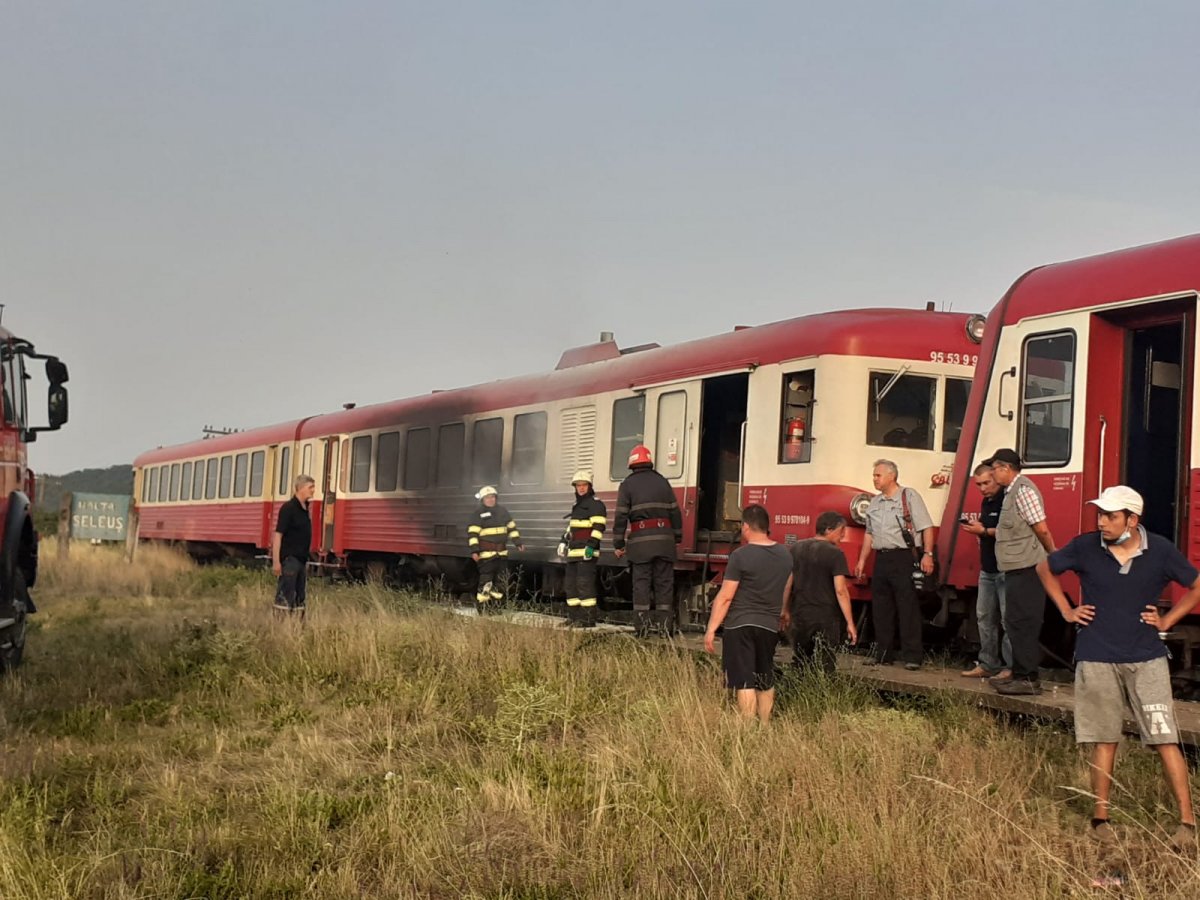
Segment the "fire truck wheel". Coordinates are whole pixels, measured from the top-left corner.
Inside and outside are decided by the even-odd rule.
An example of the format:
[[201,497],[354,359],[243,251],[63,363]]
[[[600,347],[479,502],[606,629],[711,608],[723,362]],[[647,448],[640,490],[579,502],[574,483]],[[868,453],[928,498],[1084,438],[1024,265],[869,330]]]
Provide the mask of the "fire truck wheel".
[[[0,671],[8,672],[17,668],[22,660],[26,634],[26,615],[23,608],[15,623],[0,631]],[[14,597],[19,600],[24,608],[28,608],[29,596],[25,581],[24,573],[18,568],[15,575],[14,586]]]

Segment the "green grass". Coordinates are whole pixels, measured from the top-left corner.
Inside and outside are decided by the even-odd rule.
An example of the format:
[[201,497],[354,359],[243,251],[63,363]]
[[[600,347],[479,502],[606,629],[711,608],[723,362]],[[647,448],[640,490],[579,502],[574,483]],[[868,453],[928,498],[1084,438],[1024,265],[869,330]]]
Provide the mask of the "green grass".
[[[370,586],[314,588],[306,627],[271,619],[269,581],[260,572],[202,569],[151,552],[130,573],[112,556],[75,557],[65,570],[48,567],[25,668],[0,687],[0,898],[564,897],[1050,897],[1094,895],[1087,882],[1103,865],[1081,834],[1088,808],[1085,767],[1069,736],[1053,728],[1012,726],[945,694],[911,704],[882,702],[864,684],[842,676],[786,676],[774,720],[767,729],[740,723],[726,701],[716,660],[663,644],[643,645],[624,635],[580,634],[461,617]],[[1118,861],[1130,873],[1129,896],[1194,895],[1198,868],[1164,851],[1158,828],[1173,823],[1154,755],[1131,750],[1118,763],[1120,817],[1128,839]]]

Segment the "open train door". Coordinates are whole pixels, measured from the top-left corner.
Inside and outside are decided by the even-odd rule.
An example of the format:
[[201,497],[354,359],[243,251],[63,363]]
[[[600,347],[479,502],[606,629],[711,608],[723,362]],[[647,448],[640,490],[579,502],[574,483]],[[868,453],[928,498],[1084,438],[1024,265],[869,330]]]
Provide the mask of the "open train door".
[[337,497],[340,489],[344,490],[348,475],[348,437],[336,435],[322,439],[324,464],[322,477],[320,483],[323,494],[318,551],[322,560],[328,562],[335,553],[335,527],[337,511]]
[[[1191,436],[1194,401],[1193,380],[1196,297],[1151,302],[1092,314],[1089,328],[1083,499],[1095,498],[1106,487],[1125,483],[1141,493],[1146,503],[1142,521],[1148,531],[1170,538],[1195,562],[1200,561],[1200,552],[1191,538],[1197,524],[1189,509],[1189,486],[1193,479]],[[1095,530],[1095,508],[1085,503],[1080,515],[1080,531]]]
[[698,467],[698,444],[700,397],[700,383],[694,381],[660,386],[646,390],[646,441],[652,452],[656,470],[671,482],[679,502],[683,523],[683,541],[679,548],[680,553],[689,552],[695,547],[696,521],[696,483]]

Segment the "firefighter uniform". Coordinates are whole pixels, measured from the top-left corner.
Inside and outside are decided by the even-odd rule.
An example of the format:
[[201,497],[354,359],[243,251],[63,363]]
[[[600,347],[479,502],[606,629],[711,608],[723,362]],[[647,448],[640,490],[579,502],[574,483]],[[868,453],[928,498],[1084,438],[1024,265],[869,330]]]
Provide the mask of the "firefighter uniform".
[[564,537],[566,564],[565,589],[570,620],[586,627],[594,626],[597,602],[598,559],[607,516],[605,504],[594,495],[591,472],[582,471],[575,474],[573,485],[587,484],[587,493],[581,496],[577,494]]
[[[614,527],[613,548],[625,551],[630,561],[633,584],[633,602],[638,631],[645,634],[653,623],[669,632],[675,629],[674,590],[674,567],[677,545],[682,539],[682,517],[673,489],[667,479],[654,470],[648,449],[638,445],[630,455],[631,471],[619,488]],[[652,619],[650,609],[655,611]]]
[[515,522],[507,510],[497,503],[489,507],[484,501],[487,497],[496,495],[495,489],[486,487],[478,494],[481,504],[474,513],[468,528],[468,541],[470,553],[478,555],[479,582],[476,595],[477,605],[482,613],[487,603],[501,601],[504,597],[499,576],[503,569],[508,553],[508,540],[520,546],[520,535]]

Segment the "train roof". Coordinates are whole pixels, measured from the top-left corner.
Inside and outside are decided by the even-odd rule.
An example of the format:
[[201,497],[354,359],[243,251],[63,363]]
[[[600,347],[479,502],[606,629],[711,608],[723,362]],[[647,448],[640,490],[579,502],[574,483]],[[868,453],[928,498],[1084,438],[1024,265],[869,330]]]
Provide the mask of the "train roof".
[[1043,266],[1031,270],[1016,281],[1000,304],[1002,323],[1014,323],[1028,317],[1116,303],[1129,300],[1200,290],[1200,235],[1192,235],[1174,239]]
[[737,327],[733,331],[665,347],[650,345],[622,350],[609,340],[567,350],[552,371],[328,413],[288,423],[144,453],[134,461],[135,467],[183,457],[215,454],[281,442],[389,426],[397,423],[434,424],[476,413],[685,380],[820,355],[846,355],[928,360],[931,350],[970,353],[978,347],[966,337],[968,314],[906,309],[862,309],[819,313],[754,327]]

